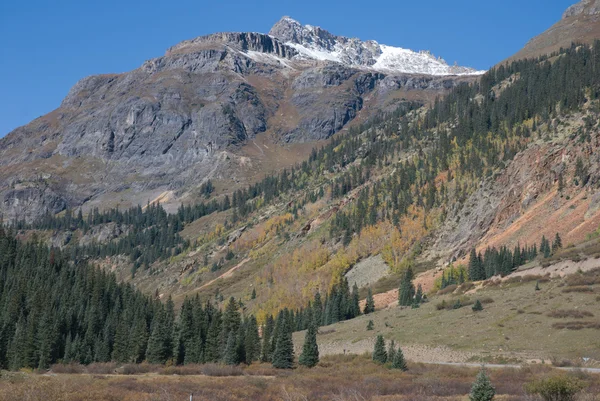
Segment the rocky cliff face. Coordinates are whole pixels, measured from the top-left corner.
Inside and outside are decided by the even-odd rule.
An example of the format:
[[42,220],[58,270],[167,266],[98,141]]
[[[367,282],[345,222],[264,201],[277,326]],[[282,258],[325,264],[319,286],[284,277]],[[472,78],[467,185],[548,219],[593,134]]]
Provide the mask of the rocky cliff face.
[[[285,18],[272,28],[271,35],[256,33],[218,33],[182,42],[168,49],[164,56],[147,61],[137,69],[127,73],[94,76],[82,79],[70,91],[57,110],[15,130],[0,141],[0,210],[6,220],[21,219],[32,220],[48,211],[52,213],[100,199],[122,204],[145,203],[167,189],[180,198],[208,178],[217,179],[231,174],[238,166],[225,163],[261,133],[268,133],[274,144],[310,142],[329,138],[357,117],[365,108],[374,111],[386,106],[397,93],[412,93],[412,99],[428,99],[452,87],[462,78],[421,74],[385,73],[371,68],[382,51],[376,42],[362,42],[333,35],[319,28],[303,27],[295,21]],[[338,61],[306,56],[303,44],[311,43],[328,51],[343,48]]]
[[565,11],[563,15],[563,20],[574,16],[585,15],[595,15],[600,14],[600,0],[583,0],[571,6]]
[[480,75],[485,71],[478,71],[468,67],[450,66],[441,58],[436,58],[428,52],[416,52],[411,50],[382,45],[373,40],[363,41],[356,38],[349,38],[335,35],[319,27],[308,25],[303,26],[298,22],[288,17],[284,17],[272,27],[269,35],[278,39],[297,50],[299,54],[293,57],[333,61],[360,68],[369,68],[380,72],[397,73],[419,73],[431,75]]

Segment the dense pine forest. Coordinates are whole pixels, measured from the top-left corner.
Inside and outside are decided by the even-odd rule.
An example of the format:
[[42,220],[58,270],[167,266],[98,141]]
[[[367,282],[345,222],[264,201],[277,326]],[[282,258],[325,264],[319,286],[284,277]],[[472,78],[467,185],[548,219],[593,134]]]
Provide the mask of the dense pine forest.
[[[119,284],[113,274],[107,273],[83,263],[76,264],[69,260],[69,255],[36,242],[22,243],[11,232],[0,228],[0,357],[0,367],[9,369],[32,368],[44,369],[57,362],[86,364],[113,361],[125,363],[139,363],[143,361],[159,364],[170,362],[176,364],[219,362],[232,365],[260,360],[273,363],[274,367],[289,368],[295,359],[291,336],[293,331],[313,326],[313,309],[298,314],[284,309],[274,318],[269,315],[260,338],[256,317],[243,313],[243,305],[231,297],[223,311],[198,298],[186,299],[178,313],[170,298],[165,302],[144,295],[127,284]],[[320,317],[325,306],[317,306],[314,310]]]

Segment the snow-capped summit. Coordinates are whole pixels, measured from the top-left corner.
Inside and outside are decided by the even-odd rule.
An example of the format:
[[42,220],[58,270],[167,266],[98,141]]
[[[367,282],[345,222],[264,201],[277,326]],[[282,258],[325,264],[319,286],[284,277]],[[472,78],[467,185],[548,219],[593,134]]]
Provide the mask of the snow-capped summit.
[[442,58],[437,58],[428,52],[416,52],[412,50],[382,45],[372,40],[365,41],[355,38],[349,38],[335,35],[319,27],[308,25],[303,25],[290,17],[284,16],[270,30],[269,35],[278,39],[298,51],[297,58],[323,60],[337,62],[352,66],[367,68],[389,73],[409,73],[433,75],[477,75],[485,72],[466,67],[450,66]]

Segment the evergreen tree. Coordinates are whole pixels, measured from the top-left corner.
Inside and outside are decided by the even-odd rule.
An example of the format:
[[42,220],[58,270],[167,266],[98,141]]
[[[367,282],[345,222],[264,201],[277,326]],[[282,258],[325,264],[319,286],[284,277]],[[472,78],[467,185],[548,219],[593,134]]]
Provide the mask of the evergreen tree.
[[387,353],[385,347],[385,341],[382,335],[378,335],[375,343],[374,350],[372,358],[373,360],[374,361],[381,364],[385,364],[387,361]]
[[471,250],[468,267],[469,274],[469,278],[473,281],[480,281],[486,279],[486,275],[481,258],[476,252],[475,248],[472,248]]
[[229,331],[228,338],[224,352],[223,362],[228,365],[236,365],[239,363],[238,360],[237,346],[236,337],[236,333],[233,331]]
[[264,327],[263,325],[262,340],[262,347],[261,362],[271,362],[272,353],[271,352],[272,335],[274,328],[275,323],[272,316],[270,314],[266,320]]
[[398,369],[403,371],[407,371],[408,369],[407,364],[402,351],[400,347],[399,346],[395,353],[392,362],[392,368],[394,369]]
[[286,311],[278,316],[281,320],[281,321],[277,335],[276,344],[272,359],[272,366],[279,369],[289,369],[293,367],[294,359],[294,350],[292,338],[292,332],[287,311]]
[[552,245],[552,250],[555,251],[561,248],[562,248],[562,240],[559,234],[557,233],[556,233],[554,241]]
[[369,314],[375,311],[375,307],[374,300],[371,288],[369,288],[368,291],[365,305],[364,310],[364,315]]
[[147,359],[149,363],[158,364],[164,364],[171,356],[171,351],[170,343],[171,333],[168,329],[168,323],[165,310],[161,308],[157,316],[153,322],[153,326],[151,334],[148,341],[148,346],[146,352]]
[[205,362],[218,362],[221,358],[221,347],[220,343],[221,327],[221,321],[220,314],[216,314],[211,321],[209,326],[204,349],[204,358]]
[[305,339],[302,352],[299,358],[299,364],[303,365],[310,368],[314,367],[319,361],[319,352],[316,338],[317,332],[317,327],[315,323],[311,321],[306,332]]
[[367,326],[367,330],[369,331],[374,329],[374,324],[372,320],[369,320]]
[[492,401],[495,395],[495,390],[491,383],[487,374],[483,367],[478,374],[475,381],[472,386],[469,396],[470,401]]
[[261,346],[260,339],[258,331],[258,326],[255,316],[250,316],[246,330],[245,342],[246,362],[249,364],[259,359],[261,355]]
[[[417,291],[415,295],[415,303],[419,304],[422,303],[423,299],[423,292],[421,284],[419,284],[417,288]],[[462,274],[462,269],[461,272]]]
[[483,309],[483,307],[479,299],[478,298],[472,308],[472,310],[476,312],[477,311],[482,311]]
[[317,289],[317,291],[314,297],[313,306],[312,304],[313,310],[313,317],[314,321],[317,326],[321,326],[323,323],[323,305],[319,291]]
[[352,289],[351,298],[350,310],[348,314],[348,319],[351,319],[360,315],[361,313],[359,303],[359,290],[357,285],[355,281]]
[[394,340],[390,340],[388,347],[387,354],[387,361],[389,362],[393,362],[396,352],[395,342]]
[[406,270],[404,275],[400,286],[399,291],[398,301],[400,306],[410,306],[412,305],[415,293],[415,289],[412,282],[413,276],[412,268],[409,266]]

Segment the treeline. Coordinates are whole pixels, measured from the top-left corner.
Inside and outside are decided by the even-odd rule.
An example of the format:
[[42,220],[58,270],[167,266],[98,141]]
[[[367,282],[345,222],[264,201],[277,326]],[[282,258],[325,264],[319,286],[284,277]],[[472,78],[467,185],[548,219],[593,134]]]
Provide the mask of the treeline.
[[[526,246],[524,247],[517,245],[513,251],[504,246],[499,249],[493,247],[489,247],[482,253],[477,253],[474,247],[470,253],[468,268],[469,279],[476,281],[485,280],[496,275],[506,276],[512,273],[519,267],[537,258],[538,254],[538,249],[536,243],[531,247]],[[560,236],[557,232],[553,244],[543,236],[541,240],[540,251],[544,258],[550,257],[553,251],[562,248],[562,241]],[[445,280],[444,285],[457,284],[449,280]]]

